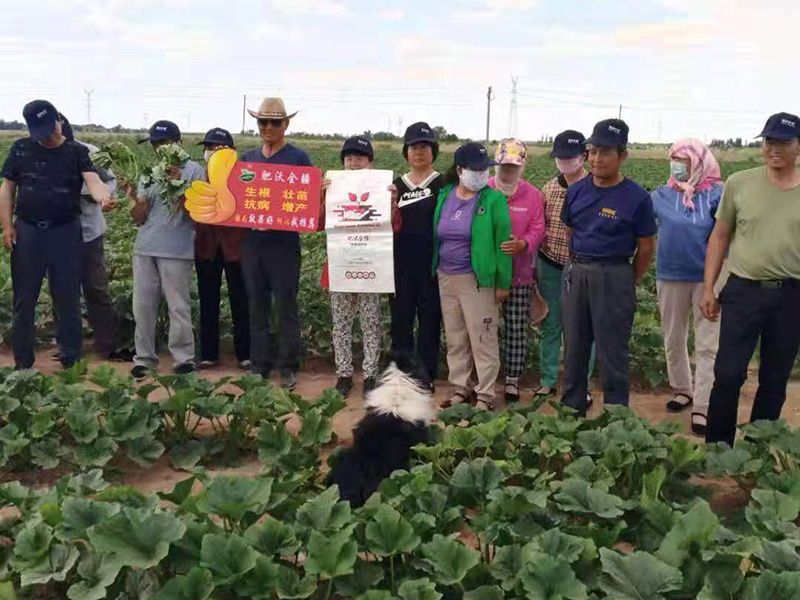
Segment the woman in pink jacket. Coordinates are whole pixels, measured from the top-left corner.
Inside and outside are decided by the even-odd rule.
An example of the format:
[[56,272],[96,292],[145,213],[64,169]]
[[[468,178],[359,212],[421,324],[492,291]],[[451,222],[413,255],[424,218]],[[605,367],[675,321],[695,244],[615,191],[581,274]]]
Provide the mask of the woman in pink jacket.
[[502,251],[513,257],[513,278],[510,296],[504,303],[503,311],[505,327],[504,346],[506,380],[505,385],[505,403],[519,402],[519,379],[526,362],[527,353],[529,313],[534,276],[534,261],[545,233],[544,202],[542,192],[522,178],[527,156],[527,146],[518,139],[501,139],[496,152],[496,174],[488,184],[505,195],[508,202],[513,234],[509,240],[501,244]]

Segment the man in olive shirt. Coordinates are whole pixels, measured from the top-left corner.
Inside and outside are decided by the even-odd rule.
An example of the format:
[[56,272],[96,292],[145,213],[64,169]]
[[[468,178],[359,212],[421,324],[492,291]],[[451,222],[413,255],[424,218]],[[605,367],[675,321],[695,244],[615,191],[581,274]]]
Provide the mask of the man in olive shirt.
[[[716,320],[722,314],[719,348],[714,369],[715,382],[711,393],[706,441],[734,443],[740,389],[747,377],[748,364],[760,339],[759,385],[750,420],[778,420],[786,397],[787,383],[800,346],[800,178],[800,169],[795,165],[800,151],[800,117],[786,113],[778,113],[769,118],[760,136],[764,138],[762,149],[765,166],[736,173],[728,179],[717,215],[717,222],[709,241],[705,267],[705,289],[700,308],[707,319]],[[731,277],[717,300],[712,290],[724,258],[728,252]]]

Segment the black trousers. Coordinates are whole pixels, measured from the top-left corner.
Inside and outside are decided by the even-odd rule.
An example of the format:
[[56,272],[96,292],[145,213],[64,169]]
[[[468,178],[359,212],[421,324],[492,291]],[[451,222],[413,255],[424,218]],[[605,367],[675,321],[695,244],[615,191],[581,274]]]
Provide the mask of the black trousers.
[[721,307],[720,341],[714,369],[715,379],[710,398],[706,442],[722,441],[733,447],[736,431],[738,404],[741,387],[747,378],[748,365],[760,339],[760,364],[758,378],[759,383],[750,418],[751,422],[759,420],[778,420],[786,397],[787,384],[800,346],[800,281],[787,281],[778,287],[775,283],[751,281],[732,274],[720,296]]
[[[288,244],[286,240],[267,237],[259,232],[248,232],[242,243],[242,266],[249,307],[250,333],[250,358],[257,370],[266,376],[274,367],[284,373],[295,372],[299,367],[301,347],[299,314],[297,301],[301,260],[299,241]],[[271,317],[273,298],[275,303],[279,333],[276,342],[271,325]]]
[[[438,282],[432,271],[432,249],[425,243],[415,244],[396,240],[395,261],[395,294],[390,303],[391,315],[391,330],[392,350],[418,354],[432,381],[437,378],[441,340],[441,324],[442,318]],[[414,337],[415,322],[418,326],[416,344]]]
[[45,229],[18,219],[15,224],[17,236],[16,244],[11,254],[11,268],[14,304],[13,315],[12,348],[17,368],[30,368],[34,365],[35,312],[45,274],[49,280],[57,326],[56,338],[58,343],[60,360],[64,366],[71,366],[80,358],[82,346],[82,331],[80,303],[82,243],[80,223],[77,219],[69,223]]
[[563,403],[585,416],[587,405],[588,379],[592,343],[594,343],[599,364],[605,404],[615,404],[627,406],[629,401],[629,345],[636,306],[636,299],[633,267],[626,263],[593,263],[571,263],[564,268],[562,276],[562,322],[565,346]]
[[223,271],[227,284],[230,308],[233,325],[233,335],[236,358],[240,362],[250,359],[249,309],[244,279],[240,262],[225,261],[222,253],[220,249],[212,260],[196,259],[195,263],[197,275],[200,313],[200,360],[215,361],[219,360],[221,286]]

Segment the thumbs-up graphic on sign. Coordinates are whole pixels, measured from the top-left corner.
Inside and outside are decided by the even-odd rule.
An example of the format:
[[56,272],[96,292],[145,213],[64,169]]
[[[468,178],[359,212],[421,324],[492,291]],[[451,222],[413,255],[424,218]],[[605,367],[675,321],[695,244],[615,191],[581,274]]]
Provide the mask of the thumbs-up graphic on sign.
[[208,162],[208,182],[196,180],[186,191],[186,208],[193,220],[201,223],[214,224],[223,222],[229,219],[236,211],[236,201],[234,196],[228,188],[228,178],[237,160],[237,155],[234,149],[224,148],[213,153]]

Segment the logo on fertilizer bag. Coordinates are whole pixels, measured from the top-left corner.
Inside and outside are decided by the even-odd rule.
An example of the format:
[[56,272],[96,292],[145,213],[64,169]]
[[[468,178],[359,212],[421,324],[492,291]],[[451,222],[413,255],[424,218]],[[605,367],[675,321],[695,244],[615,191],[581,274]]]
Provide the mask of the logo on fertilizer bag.
[[252,182],[256,177],[256,173],[246,168],[242,167],[239,177],[239,180],[246,183]]

